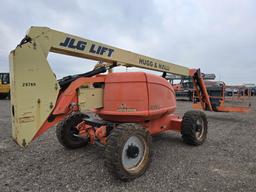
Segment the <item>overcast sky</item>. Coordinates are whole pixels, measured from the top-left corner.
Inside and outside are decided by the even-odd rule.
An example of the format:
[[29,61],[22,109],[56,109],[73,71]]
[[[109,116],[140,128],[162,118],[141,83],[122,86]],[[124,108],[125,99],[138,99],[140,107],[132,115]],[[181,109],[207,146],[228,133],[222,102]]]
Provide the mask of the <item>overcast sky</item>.
[[[8,71],[8,55],[10,50],[14,49],[23,37],[30,26],[47,26],[51,28],[108,44],[118,47],[182,65],[193,68],[200,67],[203,72],[208,73],[215,73],[218,81],[220,79],[230,84],[252,83],[256,83],[256,0],[250,0],[130,0],[87,0],[46,0],[42,1],[30,0],[2,0],[0,10],[0,71]],[[55,54],[50,54],[48,59],[55,73],[60,77],[67,75],[90,71],[96,62]]]

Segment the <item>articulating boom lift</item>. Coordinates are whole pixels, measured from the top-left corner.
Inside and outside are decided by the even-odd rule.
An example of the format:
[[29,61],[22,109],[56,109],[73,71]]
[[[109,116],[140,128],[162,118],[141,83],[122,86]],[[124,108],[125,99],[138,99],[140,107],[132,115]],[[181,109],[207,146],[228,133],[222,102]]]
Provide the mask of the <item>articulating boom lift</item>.
[[[212,107],[199,70],[190,70],[185,67],[155,59],[93,41],[43,27],[31,27],[26,36],[16,48],[10,54],[12,125],[12,136],[17,143],[24,147],[51,127],[57,124],[56,131],[57,138],[64,147],[72,149],[86,145],[87,143],[105,145],[106,164],[120,179],[125,180],[133,179],[143,174],[149,164],[151,136],[167,130],[171,130],[180,132],[185,143],[193,145],[200,145],[205,141],[207,133],[207,120],[205,114],[200,111],[188,111],[181,120],[177,115],[173,114],[176,108],[175,92],[170,84],[164,78],[141,72],[110,73],[101,74],[116,66],[137,67],[163,72],[163,77],[168,73],[192,77],[203,109],[212,111]],[[47,61],[48,52],[52,52],[100,61],[94,70],[86,73],[67,77],[57,81]]]

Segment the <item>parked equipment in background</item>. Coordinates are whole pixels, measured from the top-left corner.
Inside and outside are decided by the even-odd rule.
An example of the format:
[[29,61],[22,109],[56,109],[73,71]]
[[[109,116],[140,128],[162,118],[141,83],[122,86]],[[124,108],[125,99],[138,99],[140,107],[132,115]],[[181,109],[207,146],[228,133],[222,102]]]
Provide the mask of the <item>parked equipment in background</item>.
[[253,87],[254,89],[253,83],[252,85],[248,85],[249,84],[245,85],[226,85],[225,88],[225,96],[231,97],[229,98],[232,99],[241,99],[241,100],[254,95],[254,91]]
[[9,73],[0,73],[0,99],[4,99],[9,98],[10,100],[10,84]]
[[[192,80],[192,77],[188,76],[181,76],[172,74],[168,74],[166,77],[172,85],[175,91],[177,101],[178,100],[183,100],[185,99],[191,101],[193,100],[193,98],[194,84]],[[214,80],[216,76],[214,75],[216,74],[206,74],[202,73],[202,78],[205,80]],[[179,83],[175,83],[175,81],[180,81]]]
[[[237,88],[237,93],[236,97],[232,96],[233,97],[229,97],[230,93],[226,91],[229,90],[223,81],[205,81],[205,85],[208,93],[212,108],[213,111],[218,112],[248,112],[250,109],[251,104],[250,103],[250,99],[251,91],[247,92],[246,91],[246,89],[241,89],[241,86],[238,90]],[[193,102],[192,107],[195,109],[202,109],[201,104],[199,98],[197,94],[197,90],[195,89],[193,93]],[[246,92],[249,96],[245,96]],[[245,101],[243,103],[239,102],[241,101]]]

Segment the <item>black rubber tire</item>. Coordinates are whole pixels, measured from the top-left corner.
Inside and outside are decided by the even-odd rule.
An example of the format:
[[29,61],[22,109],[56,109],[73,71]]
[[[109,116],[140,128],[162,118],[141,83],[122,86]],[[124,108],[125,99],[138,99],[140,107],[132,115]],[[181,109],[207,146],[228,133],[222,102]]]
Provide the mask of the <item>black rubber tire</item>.
[[[151,145],[151,136],[148,131],[148,130],[144,128],[137,124],[127,123],[123,123],[125,124],[120,124],[115,128],[111,131],[110,135],[108,136],[105,151],[105,163],[106,165],[113,174],[118,178],[123,181],[129,181],[138,177],[145,173],[150,163],[151,151],[150,147]],[[126,142],[131,136],[135,136],[139,138],[144,140],[147,147],[144,158],[145,159],[140,162],[144,162],[139,167],[137,172],[133,173],[126,170],[123,165],[122,160],[122,154],[123,148]]]
[[79,112],[74,112],[58,123],[56,129],[56,135],[58,140],[65,148],[70,149],[74,149],[79,148],[85,146],[88,142],[80,138],[73,136],[73,133],[77,131],[78,134],[78,132],[75,128],[75,126],[82,122],[82,118],[86,117],[86,115]]
[[[182,120],[181,131],[183,141],[187,144],[196,146],[200,145],[204,143],[207,137],[208,124],[207,119],[207,118],[204,112],[200,111],[195,111],[191,110],[193,111],[187,111],[184,115]],[[203,124],[204,127],[202,132],[202,136],[199,138],[196,137],[196,131],[198,127],[197,124],[198,119],[199,120],[201,120]]]

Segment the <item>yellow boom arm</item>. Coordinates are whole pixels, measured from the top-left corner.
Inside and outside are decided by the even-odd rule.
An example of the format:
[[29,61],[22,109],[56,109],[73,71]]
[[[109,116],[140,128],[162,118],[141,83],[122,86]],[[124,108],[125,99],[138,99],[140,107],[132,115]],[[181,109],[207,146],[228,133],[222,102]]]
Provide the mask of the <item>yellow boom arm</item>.
[[145,56],[121,49],[97,42],[54,30],[44,27],[31,27],[26,36],[18,46],[10,54],[11,92],[12,98],[11,102],[12,108],[12,137],[21,145],[25,145],[33,139],[33,137],[38,130],[51,113],[56,102],[59,92],[59,85],[54,74],[51,69],[47,59],[48,53],[53,52],[71,56],[84,58],[131,67],[136,67],[185,76],[189,76],[189,69],[185,67]]

